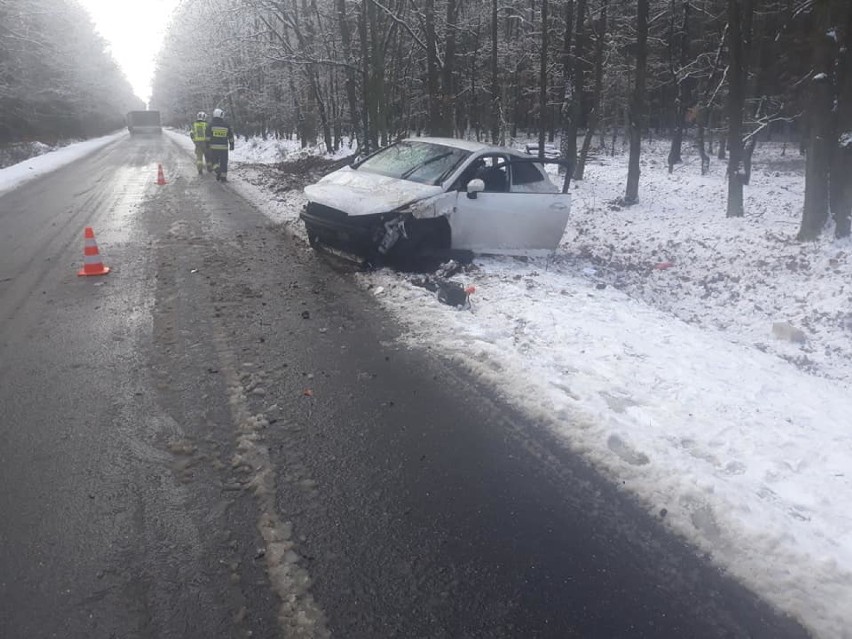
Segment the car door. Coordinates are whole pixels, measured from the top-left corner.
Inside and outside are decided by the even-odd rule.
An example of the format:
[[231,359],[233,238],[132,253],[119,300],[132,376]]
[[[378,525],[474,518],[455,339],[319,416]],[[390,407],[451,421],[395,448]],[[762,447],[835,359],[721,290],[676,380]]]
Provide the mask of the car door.
[[470,195],[464,189],[457,191],[455,208],[450,218],[453,248],[487,254],[528,255],[543,254],[557,249],[564,232],[570,212],[570,195],[558,193],[537,162],[500,154],[482,157],[484,165],[476,176],[486,183],[486,191]]

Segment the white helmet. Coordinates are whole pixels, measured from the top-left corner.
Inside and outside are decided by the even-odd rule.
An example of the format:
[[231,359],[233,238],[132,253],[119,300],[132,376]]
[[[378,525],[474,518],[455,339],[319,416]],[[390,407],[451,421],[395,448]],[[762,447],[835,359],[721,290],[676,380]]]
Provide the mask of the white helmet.
[[202,111],[201,111],[197,113],[197,120],[205,120],[207,117],[206,113]]
[[213,110],[213,117],[216,118],[223,118],[224,116],[224,110],[218,108]]

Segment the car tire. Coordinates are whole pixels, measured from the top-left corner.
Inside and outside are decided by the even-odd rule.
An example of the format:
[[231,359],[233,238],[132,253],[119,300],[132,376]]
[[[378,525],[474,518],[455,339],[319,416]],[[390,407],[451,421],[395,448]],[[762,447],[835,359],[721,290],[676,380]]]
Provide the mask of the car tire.
[[306,232],[309,245],[315,250],[319,249],[319,239],[316,230],[309,225],[306,224]]
[[409,237],[400,239],[392,249],[388,257],[404,271],[417,272],[422,272],[434,270],[440,262],[440,257],[449,245],[449,226],[445,229],[438,220],[424,220],[413,224],[409,230]]

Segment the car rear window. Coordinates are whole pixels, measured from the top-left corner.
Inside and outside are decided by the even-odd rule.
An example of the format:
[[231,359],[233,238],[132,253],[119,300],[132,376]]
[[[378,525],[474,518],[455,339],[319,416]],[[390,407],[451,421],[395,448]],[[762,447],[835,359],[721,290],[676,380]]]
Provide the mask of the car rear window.
[[540,167],[540,165],[532,162],[522,161],[511,161],[512,183],[511,191],[515,193],[555,193],[559,191]]
[[411,141],[404,141],[395,144],[373,155],[357,166],[356,170],[427,184],[438,184],[448,176],[470,155],[469,151],[447,146],[430,143]]
[[544,176],[533,163],[525,162],[512,163],[512,183],[515,185],[527,184],[544,181]]

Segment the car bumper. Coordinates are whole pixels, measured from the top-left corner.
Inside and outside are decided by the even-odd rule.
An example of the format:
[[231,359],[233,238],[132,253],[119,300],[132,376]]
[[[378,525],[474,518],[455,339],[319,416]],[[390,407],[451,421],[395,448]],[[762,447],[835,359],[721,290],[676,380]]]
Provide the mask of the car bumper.
[[389,218],[389,214],[380,214],[360,216],[349,216],[342,211],[310,202],[299,215],[304,223],[311,243],[317,242],[344,251],[367,257],[375,253],[384,233],[384,224]]

